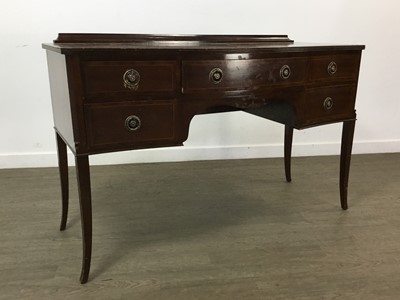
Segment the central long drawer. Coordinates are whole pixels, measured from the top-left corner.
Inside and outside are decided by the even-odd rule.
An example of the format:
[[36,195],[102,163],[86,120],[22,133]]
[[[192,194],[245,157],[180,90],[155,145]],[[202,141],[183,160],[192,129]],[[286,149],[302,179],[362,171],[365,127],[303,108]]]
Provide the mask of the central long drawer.
[[280,59],[261,59],[239,60],[220,60],[198,61],[182,61],[182,89],[183,93],[205,92],[212,90],[243,90],[250,89],[254,90],[265,87],[279,85],[286,86],[298,84],[304,82],[306,78],[306,60],[302,58],[284,58]]

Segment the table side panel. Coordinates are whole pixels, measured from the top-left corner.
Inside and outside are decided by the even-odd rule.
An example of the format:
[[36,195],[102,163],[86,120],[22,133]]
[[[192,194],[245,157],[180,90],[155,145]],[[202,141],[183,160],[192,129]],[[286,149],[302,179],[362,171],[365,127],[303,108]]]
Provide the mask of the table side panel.
[[65,56],[51,51],[46,51],[47,57],[48,68],[53,115],[54,125],[57,131],[72,150],[75,151],[75,141],[73,129],[72,114],[70,100],[66,61]]

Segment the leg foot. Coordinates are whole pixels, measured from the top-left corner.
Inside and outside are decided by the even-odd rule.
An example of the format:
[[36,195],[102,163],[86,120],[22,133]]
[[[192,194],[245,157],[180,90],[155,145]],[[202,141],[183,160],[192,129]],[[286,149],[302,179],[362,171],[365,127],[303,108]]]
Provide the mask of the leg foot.
[[83,156],[76,156],[76,165],[78,186],[79,194],[81,217],[82,234],[83,248],[83,253],[82,268],[81,272],[80,281],[82,284],[87,282],[89,275],[91,259],[92,241],[92,215],[91,198],[90,175],[88,155]]
[[65,143],[58,133],[56,131],[56,137],[58,153],[58,162],[60,178],[61,185],[62,211],[60,227],[61,231],[65,230],[67,221],[68,212],[69,192],[68,171],[67,148]]
[[291,153],[292,149],[293,131],[293,127],[286,125],[285,126],[284,146],[284,156],[285,174],[287,182],[291,182]]
[[356,120],[347,121],[343,122],[342,141],[341,147],[340,166],[340,196],[341,206],[344,211],[348,208],[347,198],[348,188],[348,184],[350,165],[351,156],[353,141],[355,125]]

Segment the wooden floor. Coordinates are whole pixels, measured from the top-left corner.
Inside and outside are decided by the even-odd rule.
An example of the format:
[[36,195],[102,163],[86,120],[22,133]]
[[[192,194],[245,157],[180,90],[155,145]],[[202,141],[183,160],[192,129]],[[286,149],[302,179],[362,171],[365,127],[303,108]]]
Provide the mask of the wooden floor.
[[294,158],[293,163],[293,183],[285,183],[282,159],[263,159],[107,166],[92,166],[92,181],[94,220],[93,258],[90,280],[85,286],[79,283],[81,256],[81,232],[74,169],[70,168],[71,184],[70,212],[66,232],[58,231],[60,215],[60,197],[58,172],[56,168],[0,170],[0,299],[199,299],[374,299],[400,299],[400,154],[353,156],[349,188],[349,211],[341,211],[339,203],[338,176],[339,157]]

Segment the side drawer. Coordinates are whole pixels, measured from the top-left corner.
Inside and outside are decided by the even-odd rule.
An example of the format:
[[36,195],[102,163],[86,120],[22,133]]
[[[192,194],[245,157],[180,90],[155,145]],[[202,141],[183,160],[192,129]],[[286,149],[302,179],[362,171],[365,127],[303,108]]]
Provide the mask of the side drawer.
[[338,55],[331,55],[312,57],[310,60],[309,73],[309,81],[324,81],[331,82],[339,80],[357,81],[358,77],[360,60],[360,55],[356,54],[342,54]]
[[303,126],[320,124],[343,120],[349,119],[355,117],[355,109],[354,111],[356,93],[356,89],[355,85],[344,85],[340,86],[334,86],[309,89],[305,95],[303,105],[299,108],[301,112],[299,115],[303,122],[301,122]]
[[149,92],[153,93],[160,92],[172,92],[176,89],[177,81],[176,77],[177,63],[174,61],[86,61],[82,63],[82,70],[84,86],[84,92],[87,97],[102,95],[109,95],[113,93],[127,93],[131,95],[138,95]]
[[158,141],[161,144],[174,139],[175,117],[175,101],[160,101],[150,103],[137,103],[89,104],[85,106],[86,126],[89,145],[96,147],[108,145],[139,145],[147,143],[157,144]]
[[[257,89],[277,85],[293,85],[302,83],[305,79],[306,61],[302,58],[281,58],[277,59],[261,59],[239,60],[220,60],[198,61],[182,61],[182,79],[183,93],[202,92],[207,92],[211,90],[227,91],[238,90]],[[217,72],[217,77],[213,76]]]

